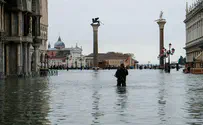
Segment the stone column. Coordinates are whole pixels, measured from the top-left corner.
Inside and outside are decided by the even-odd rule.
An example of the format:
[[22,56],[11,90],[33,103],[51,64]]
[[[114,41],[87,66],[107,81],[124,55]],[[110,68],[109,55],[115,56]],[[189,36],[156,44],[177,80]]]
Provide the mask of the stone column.
[[203,19],[201,19],[201,23],[202,21],[201,25],[201,29],[202,33],[201,31],[201,36],[203,36]]
[[200,30],[199,37],[203,36],[201,35],[202,33],[202,27],[201,29],[202,24],[202,20],[200,20],[199,27],[199,32]]
[[11,30],[11,34],[12,36],[16,34],[13,33],[15,32],[14,29],[16,28],[13,28],[17,25],[14,24],[14,15],[12,11],[11,14],[11,18],[10,16],[11,22],[11,27],[10,25]]
[[21,36],[22,34],[22,12],[19,12],[18,15],[18,27],[17,25],[18,29],[18,36]]
[[187,27],[186,28],[186,44],[188,41],[189,36],[188,38],[189,35],[189,32],[187,31],[189,31]]
[[93,67],[98,67],[98,29],[100,25],[101,24],[91,24],[91,25],[93,28],[93,56],[94,54],[93,63]]
[[3,31],[5,29],[4,26],[5,22],[4,24],[4,15],[5,17],[4,10],[4,5],[2,5],[1,14],[2,15],[1,18],[2,22],[1,23]]
[[39,45],[35,45],[33,46],[34,48],[34,72],[37,73],[38,72],[38,68],[39,56]]
[[9,70],[9,45],[7,43],[6,48],[6,74],[8,77],[10,73]]
[[35,31],[34,29],[34,36],[40,36],[41,35],[40,30],[40,20],[41,16],[35,16],[34,19],[35,17],[34,24],[35,24],[34,27]]
[[31,73],[31,60],[30,47],[30,43],[28,43],[27,46],[27,71],[30,76]]
[[21,59],[22,54],[21,53],[21,44],[23,43],[18,43],[17,46],[17,74],[20,75],[22,74],[22,70]]
[[[160,54],[159,52],[160,56],[162,54],[162,50],[164,47],[164,25],[166,24],[166,20],[164,19],[158,19],[157,22],[159,26],[160,34]],[[164,59],[162,58],[160,58],[160,68],[164,68]]]
[[24,50],[24,57],[23,61],[24,65],[23,64],[24,68],[24,75],[26,75],[27,77],[28,73],[28,62],[29,64],[28,55],[28,47],[27,43],[25,43],[23,44],[24,48],[23,46]]
[[2,70],[4,76],[5,74],[5,51],[4,53],[5,49],[4,51],[5,45],[3,42],[2,47],[2,61],[3,69]]
[[3,65],[3,52],[2,54],[3,50],[3,45],[1,40],[0,42],[0,79],[2,77],[3,73],[3,68],[4,70]]
[[29,19],[29,36],[32,36],[32,16],[30,16]]
[[2,14],[2,6],[0,2],[0,16],[1,14],[0,21],[0,29],[3,29],[2,26],[3,28],[2,24],[3,19],[2,21],[2,16],[5,16],[3,15]]

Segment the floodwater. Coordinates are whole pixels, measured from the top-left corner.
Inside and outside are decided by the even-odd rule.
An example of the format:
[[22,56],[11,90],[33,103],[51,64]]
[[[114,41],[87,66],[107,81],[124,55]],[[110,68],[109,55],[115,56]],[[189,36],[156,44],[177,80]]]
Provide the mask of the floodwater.
[[0,125],[203,125],[203,75],[198,75],[184,74],[181,72],[172,71],[170,75],[158,70],[130,70],[127,79],[127,88],[116,88],[116,80],[114,76],[115,70],[106,71],[60,71],[59,76],[55,76],[46,78],[26,79],[11,79],[4,81],[0,81]]

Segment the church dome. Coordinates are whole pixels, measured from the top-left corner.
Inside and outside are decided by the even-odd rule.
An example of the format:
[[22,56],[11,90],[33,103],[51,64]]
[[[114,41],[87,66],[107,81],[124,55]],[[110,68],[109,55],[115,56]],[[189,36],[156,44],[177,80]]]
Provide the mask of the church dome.
[[59,49],[65,48],[65,44],[61,41],[61,39],[59,35],[58,41],[54,44],[54,48]]

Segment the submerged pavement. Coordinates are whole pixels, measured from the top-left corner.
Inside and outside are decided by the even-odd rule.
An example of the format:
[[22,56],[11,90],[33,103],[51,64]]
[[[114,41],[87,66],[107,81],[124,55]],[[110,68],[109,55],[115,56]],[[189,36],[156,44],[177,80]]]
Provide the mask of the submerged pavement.
[[159,70],[129,70],[129,75],[127,78],[127,88],[117,87],[116,86],[115,70],[102,70],[100,71],[60,71],[58,76],[54,76],[46,78],[18,79],[11,79],[4,81],[0,81],[0,125],[85,125],[144,125],[196,125],[203,124],[203,79],[202,75],[197,75],[185,74],[172,70],[171,74],[167,74]]

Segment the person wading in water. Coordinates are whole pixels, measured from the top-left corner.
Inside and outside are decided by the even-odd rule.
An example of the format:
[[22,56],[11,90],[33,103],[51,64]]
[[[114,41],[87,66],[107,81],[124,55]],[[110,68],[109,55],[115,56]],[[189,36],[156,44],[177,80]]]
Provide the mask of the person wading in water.
[[121,64],[119,69],[117,69],[115,76],[117,79],[117,86],[122,86],[120,85],[125,86],[126,86],[126,76],[128,75],[128,71],[125,67],[124,64]]

